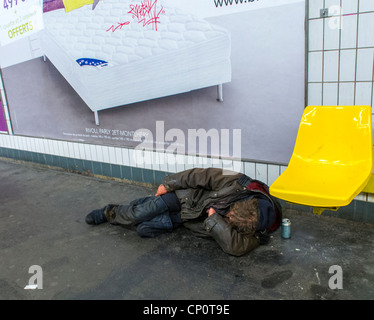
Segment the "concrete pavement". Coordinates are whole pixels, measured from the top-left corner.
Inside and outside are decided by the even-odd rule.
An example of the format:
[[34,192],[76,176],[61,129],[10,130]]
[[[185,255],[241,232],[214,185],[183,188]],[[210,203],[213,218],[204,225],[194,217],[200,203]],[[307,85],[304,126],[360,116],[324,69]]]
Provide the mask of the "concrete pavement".
[[[282,240],[280,230],[274,233],[269,244],[258,248],[242,257],[235,257],[224,254],[213,240],[196,238],[187,229],[181,228],[172,233],[153,239],[140,239],[134,230],[107,224],[96,226],[87,225],[84,220],[87,213],[108,203],[128,202],[137,197],[154,194],[156,187],[81,175],[29,163],[24,163],[2,158],[0,162],[0,257],[0,299],[7,300],[76,300],[80,299],[161,300],[198,300],[202,299],[227,300],[314,300],[374,299],[374,225],[327,216],[317,216],[299,211],[288,209],[283,214],[292,221],[292,239]],[[40,278],[42,282],[42,289],[29,290],[24,289],[31,277],[41,275],[35,271],[29,273],[30,266],[40,266],[42,273]]]

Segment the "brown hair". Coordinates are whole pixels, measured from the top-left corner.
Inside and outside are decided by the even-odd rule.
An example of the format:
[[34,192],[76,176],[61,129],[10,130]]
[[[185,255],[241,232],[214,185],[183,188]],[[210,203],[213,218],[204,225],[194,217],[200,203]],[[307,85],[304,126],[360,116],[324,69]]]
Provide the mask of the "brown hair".
[[228,224],[241,233],[246,234],[254,234],[256,230],[258,222],[258,212],[257,214],[258,203],[256,198],[248,200],[234,203],[231,207],[233,213],[228,221]]

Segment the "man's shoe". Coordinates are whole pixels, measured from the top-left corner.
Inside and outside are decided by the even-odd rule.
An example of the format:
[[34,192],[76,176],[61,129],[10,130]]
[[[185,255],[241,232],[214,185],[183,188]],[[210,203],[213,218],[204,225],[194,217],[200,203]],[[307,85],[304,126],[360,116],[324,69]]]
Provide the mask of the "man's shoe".
[[87,215],[85,219],[86,223],[92,225],[96,225],[101,224],[107,222],[107,221],[106,217],[104,213],[105,211],[105,207],[101,209],[94,210]]

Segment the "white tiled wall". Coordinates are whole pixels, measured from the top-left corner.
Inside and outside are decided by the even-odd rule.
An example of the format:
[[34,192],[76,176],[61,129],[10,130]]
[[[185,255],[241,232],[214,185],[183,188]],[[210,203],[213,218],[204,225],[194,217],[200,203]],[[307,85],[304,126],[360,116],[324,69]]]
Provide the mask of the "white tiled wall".
[[[307,0],[306,4],[308,13],[307,18],[308,31],[307,36],[307,58],[308,62],[307,75],[307,105],[369,105],[373,107],[374,103],[373,85],[374,77],[374,0]],[[360,194],[356,199],[373,202],[374,198],[370,195]],[[320,10],[324,8],[329,8],[329,16],[321,17]]]
[[[0,147],[34,152],[51,155],[113,164],[131,166],[135,167],[167,172],[177,172],[194,167],[215,167],[238,171],[244,173],[252,178],[257,179],[264,182],[270,186],[284,171],[287,167],[283,165],[261,163],[246,161],[238,161],[226,159],[215,159],[183,155],[168,154],[160,152],[156,152],[146,151],[138,153],[138,150],[124,148],[89,144],[47,139],[4,134],[0,134]],[[361,193],[356,198],[356,200],[374,202],[374,196]],[[142,160],[146,159],[146,161],[138,161]]]
[[255,179],[261,180],[270,186],[287,167],[281,165],[260,163],[226,159],[216,159],[183,155],[178,155],[167,153],[137,150],[124,148],[81,143],[39,138],[21,136],[4,134],[0,134],[0,147],[19,150],[28,151],[57,156],[101,162],[105,163],[129,166],[167,172],[177,172],[195,167],[215,167],[242,172]]
[[[308,8],[308,90],[307,105],[358,105],[362,104],[373,105],[374,35],[374,0],[308,0],[307,4]],[[329,8],[329,16],[324,18],[319,15],[322,8]],[[342,11],[336,10],[331,6],[340,7]]]

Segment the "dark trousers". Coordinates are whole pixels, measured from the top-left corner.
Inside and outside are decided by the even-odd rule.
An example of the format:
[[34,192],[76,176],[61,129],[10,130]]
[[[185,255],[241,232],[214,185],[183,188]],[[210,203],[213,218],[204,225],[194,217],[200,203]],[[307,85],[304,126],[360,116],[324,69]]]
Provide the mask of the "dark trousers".
[[105,212],[108,222],[121,225],[135,225],[138,235],[142,237],[155,237],[163,233],[170,232],[175,228],[182,224],[180,213],[175,211],[170,212],[169,208],[159,195],[158,197],[152,196],[141,198],[132,201],[129,205],[108,205]]

